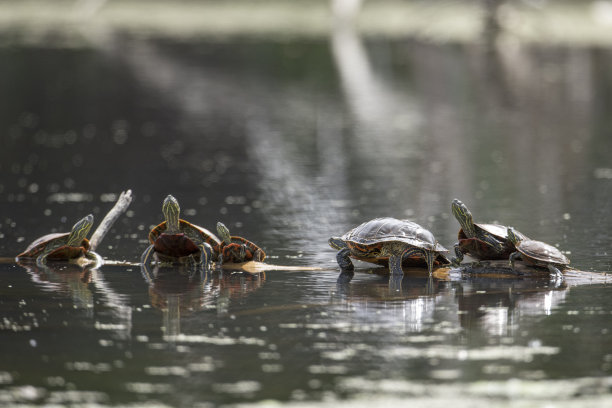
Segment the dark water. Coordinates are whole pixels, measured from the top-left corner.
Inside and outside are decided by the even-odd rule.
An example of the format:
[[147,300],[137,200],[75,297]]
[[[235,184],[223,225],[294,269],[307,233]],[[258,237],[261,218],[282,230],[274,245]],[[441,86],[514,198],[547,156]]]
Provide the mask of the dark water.
[[0,404],[60,404],[204,406],[271,401],[329,406],[413,403],[430,406],[567,405],[578,402],[602,407],[612,403],[612,298],[609,284],[572,284],[541,278],[451,277],[427,279],[422,271],[413,271],[399,284],[360,263],[352,280],[338,280],[339,271],[327,239],[375,216],[409,218],[431,229],[443,245],[451,249],[459,226],[450,213],[450,201],[457,196],[468,204],[479,221],[500,221],[564,250],[577,269],[600,273],[611,272],[612,228],[612,51],[600,48],[571,48],[529,45],[438,45],[412,41],[361,40],[341,31],[330,40],[255,41],[151,40],[117,37],[96,46],[72,48],[15,45],[0,47],[0,256],[13,257],[41,234],[69,229],[76,220],[92,211],[99,221],[120,191],[131,188],[136,198],[98,250],[105,259],[136,262],[146,246],[148,229],[161,221],[161,201],[170,192],[181,201],[184,217],[211,229],[218,220],[264,247],[272,264],[323,267],[323,271],[272,271],[258,275],[215,270],[198,277],[171,270],[149,271],[158,277],[149,286],[139,266],[104,266],[98,270],[26,268],[11,264],[0,265]]

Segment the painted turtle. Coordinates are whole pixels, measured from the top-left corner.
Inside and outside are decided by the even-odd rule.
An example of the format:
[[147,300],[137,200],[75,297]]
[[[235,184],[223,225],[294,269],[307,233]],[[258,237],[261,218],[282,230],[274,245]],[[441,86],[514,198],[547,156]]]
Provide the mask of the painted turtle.
[[[452,264],[456,266],[463,260],[464,254],[468,254],[478,259],[485,260],[507,259],[516,249],[514,245],[509,239],[507,233],[507,227],[502,225],[474,223],[472,215],[467,206],[458,199],[453,199],[451,206],[452,212],[455,217],[461,226],[458,235],[458,241],[454,246],[454,250],[456,257],[452,259]],[[522,239],[528,238],[517,231],[514,232]]]
[[36,259],[37,265],[42,266],[49,260],[54,260],[65,261],[83,257],[83,256],[98,262],[101,258],[92,251],[89,251],[90,245],[86,237],[92,227],[94,219],[93,215],[89,214],[74,224],[70,232],[62,233],[52,233],[39,238],[30,244],[25,251],[16,256],[18,260]]
[[570,260],[555,247],[543,242],[522,237],[510,226],[507,230],[508,237],[515,246],[517,251],[509,255],[510,266],[514,269],[514,262],[519,259],[536,266],[548,268],[551,273],[558,276],[562,276],[560,270],[565,268],[570,264]]
[[265,259],[266,255],[264,251],[252,242],[238,236],[232,236],[227,228],[223,223],[219,222],[217,224],[217,231],[222,240],[222,242],[219,250],[221,262],[227,262],[240,263],[253,260],[262,262]]
[[333,237],[329,239],[329,243],[332,248],[339,250],[337,260],[342,270],[350,270],[354,269],[350,257],[363,261],[388,266],[392,274],[397,275],[403,274],[402,265],[427,266],[430,276],[435,265],[450,263],[444,254],[448,251],[439,244],[431,232],[419,225],[411,221],[385,217],[368,221],[349,231],[341,237]]
[[141,257],[141,263],[147,264],[154,253],[160,262],[175,263],[202,263],[206,265],[215,259],[218,253],[216,249],[220,247],[221,242],[213,233],[202,227],[190,223],[179,218],[180,210],[179,202],[171,195],[167,195],[161,208],[166,220],[151,230],[148,237],[151,244],[143,253]]

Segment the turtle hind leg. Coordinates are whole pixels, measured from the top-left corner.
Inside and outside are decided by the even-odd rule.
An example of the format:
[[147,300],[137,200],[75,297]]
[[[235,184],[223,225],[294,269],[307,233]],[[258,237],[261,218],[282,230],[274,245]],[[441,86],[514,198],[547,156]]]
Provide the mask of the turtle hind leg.
[[340,267],[343,271],[352,271],[354,270],[354,266],[350,258],[350,249],[348,248],[343,248],[337,253],[336,258],[337,261]]

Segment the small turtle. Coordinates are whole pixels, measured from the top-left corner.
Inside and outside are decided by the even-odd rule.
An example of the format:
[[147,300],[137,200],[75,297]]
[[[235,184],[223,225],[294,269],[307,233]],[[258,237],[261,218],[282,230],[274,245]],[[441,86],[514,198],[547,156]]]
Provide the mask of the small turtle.
[[264,251],[252,242],[238,236],[232,236],[227,228],[223,223],[219,222],[217,224],[217,231],[222,240],[222,241],[219,251],[220,255],[219,256],[222,262],[227,262],[240,263],[253,260],[262,262],[265,259],[266,255]]
[[[495,224],[488,224],[474,223],[472,215],[467,206],[458,199],[453,199],[451,206],[452,212],[455,217],[461,226],[458,235],[458,241],[454,246],[454,250],[456,257],[452,259],[452,263],[455,267],[463,260],[464,254],[468,254],[480,260],[486,260],[507,259],[509,255],[516,250],[515,245],[508,238],[506,226]],[[517,231],[514,232],[522,239],[528,238]]]
[[216,259],[221,242],[213,233],[204,228],[179,219],[180,209],[179,203],[172,195],[168,195],[164,201],[161,209],[166,220],[151,230],[148,237],[151,245],[145,249],[141,257],[141,263],[145,264],[149,262],[153,252],[159,261],[171,263],[201,263],[205,265]]
[[90,245],[86,237],[92,227],[94,219],[93,215],[89,214],[74,224],[70,232],[62,233],[52,233],[39,238],[30,244],[25,251],[16,256],[18,260],[25,260],[35,258],[38,266],[43,266],[49,260],[53,260],[66,261],[82,257],[84,257],[100,262],[100,256],[92,251],[89,251]]
[[508,237],[515,246],[517,251],[509,255],[510,266],[514,269],[514,262],[519,259],[536,266],[548,268],[551,273],[557,276],[562,276],[561,270],[566,268],[570,264],[570,260],[555,247],[543,242],[521,237],[513,228],[509,227],[507,230]]
[[449,252],[439,244],[431,232],[419,225],[411,221],[385,217],[368,221],[349,231],[341,237],[333,237],[329,239],[329,245],[333,248],[339,250],[337,260],[342,270],[354,270],[350,257],[363,261],[388,266],[393,275],[403,275],[402,265],[427,266],[430,276],[435,265],[448,264],[449,262],[444,253]]

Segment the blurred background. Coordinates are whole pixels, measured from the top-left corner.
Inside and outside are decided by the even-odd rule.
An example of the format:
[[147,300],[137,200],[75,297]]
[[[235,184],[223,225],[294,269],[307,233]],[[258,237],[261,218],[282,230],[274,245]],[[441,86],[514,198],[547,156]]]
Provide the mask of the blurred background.
[[106,258],[134,259],[146,245],[147,229],[161,221],[161,201],[170,192],[183,204],[183,217],[210,228],[220,219],[234,231],[259,241],[271,255],[293,263],[334,263],[326,239],[376,215],[409,218],[430,228],[447,248],[453,244],[458,225],[449,212],[450,201],[457,196],[470,206],[477,220],[512,224],[528,235],[560,246],[580,268],[609,271],[612,128],[612,1],[400,1],[316,0],[186,1],[102,0],[0,1],[0,211],[0,252],[10,257],[43,232],[68,229],[76,219],[90,211],[101,218],[121,190],[132,188],[136,198],[129,213],[116,227],[101,251]]

